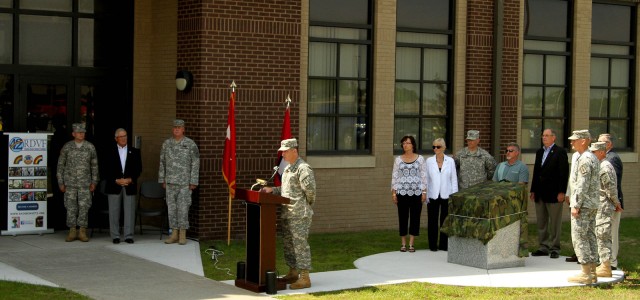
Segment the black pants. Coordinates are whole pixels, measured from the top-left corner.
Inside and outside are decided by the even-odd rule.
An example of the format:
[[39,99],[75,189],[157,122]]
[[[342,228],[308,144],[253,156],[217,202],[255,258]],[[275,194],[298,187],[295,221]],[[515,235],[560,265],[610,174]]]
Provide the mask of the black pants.
[[[429,199],[429,203],[427,204],[428,220],[428,233],[429,247],[431,251],[440,250],[447,250],[448,246],[448,236],[444,233],[440,232],[440,228],[448,214],[448,199],[443,199],[440,198],[436,199]],[[438,242],[438,236],[439,238],[439,245]]]
[[401,195],[397,194],[397,205],[399,221],[399,230],[400,236],[407,236],[407,223],[409,224],[408,233],[414,236],[419,236],[420,222],[421,212],[422,208],[422,204],[421,195],[413,196]]

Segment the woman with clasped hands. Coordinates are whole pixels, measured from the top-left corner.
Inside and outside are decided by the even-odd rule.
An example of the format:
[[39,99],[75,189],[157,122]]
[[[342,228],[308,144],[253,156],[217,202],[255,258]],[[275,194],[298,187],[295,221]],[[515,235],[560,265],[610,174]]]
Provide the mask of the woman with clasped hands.
[[458,191],[458,184],[455,163],[454,159],[444,154],[446,147],[445,139],[439,138],[433,141],[433,150],[435,155],[426,160],[428,174],[427,179],[428,200],[427,204],[428,220],[428,232],[429,248],[431,251],[444,250],[448,250],[448,236],[444,233],[440,232],[440,228],[448,214],[448,201],[449,195]]
[[[415,252],[414,243],[414,237],[419,235],[420,219],[422,206],[426,199],[427,180],[426,171],[426,163],[424,158],[415,152],[416,144],[414,137],[410,136],[404,136],[401,140],[401,144],[404,152],[402,155],[395,158],[392,176],[392,201],[397,206],[399,222],[399,232],[402,244],[400,251],[407,252],[406,239],[407,231],[410,236],[408,252]],[[409,228],[407,229],[407,223],[409,223]]]

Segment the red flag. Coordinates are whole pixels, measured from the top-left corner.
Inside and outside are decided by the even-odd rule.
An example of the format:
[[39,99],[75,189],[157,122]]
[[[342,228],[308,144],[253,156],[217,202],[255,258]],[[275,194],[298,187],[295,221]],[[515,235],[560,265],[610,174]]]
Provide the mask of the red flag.
[[[290,121],[290,100],[288,97],[284,118],[280,141],[292,138],[291,132]],[[277,173],[274,178],[274,186],[281,186],[281,176],[285,167],[289,164],[282,157],[282,151],[278,151],[277,154],[276,164],[279,168]]]
[[236,183],[236,137],[234,116],[235,106],[235,90],[232,90],[229,106],[225,143],[223,155],[223,164],[222,168],[223,176],[229,188],[229,193],[232,198],[235,197]]

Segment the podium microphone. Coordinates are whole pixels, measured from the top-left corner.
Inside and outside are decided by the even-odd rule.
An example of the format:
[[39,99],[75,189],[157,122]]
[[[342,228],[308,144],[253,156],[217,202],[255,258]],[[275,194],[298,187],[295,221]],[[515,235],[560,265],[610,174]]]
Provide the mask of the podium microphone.
[[275,176],[279,169],[278,165],[273,167],[274,172],[268,180],[266,180],[258,178],[256,179],[256,183],[251,186],[249,190],[253,190],[254,187],[258,185],[263,186],[267,185],[268,182],[272,180]]
[[279,166],[274,166],[273,169],[274,171],[270,178],[266,181],[268,182],[271,181],[275,176],[278,172],[279,168]]

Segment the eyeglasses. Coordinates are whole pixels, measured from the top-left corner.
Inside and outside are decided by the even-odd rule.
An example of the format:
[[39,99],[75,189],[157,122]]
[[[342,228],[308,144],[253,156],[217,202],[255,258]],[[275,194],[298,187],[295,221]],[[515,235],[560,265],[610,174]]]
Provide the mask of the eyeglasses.
[[117,138],[126,138],[127,136],[128,135],[124,135],[120,136],[115,137]]
[[506,149],[505,151],[510,153],[513,152],[518,151],[514,149]]
[[433,148],[431,149],[441,149],[442,147],[443,146],[435,145],[431,147]]

